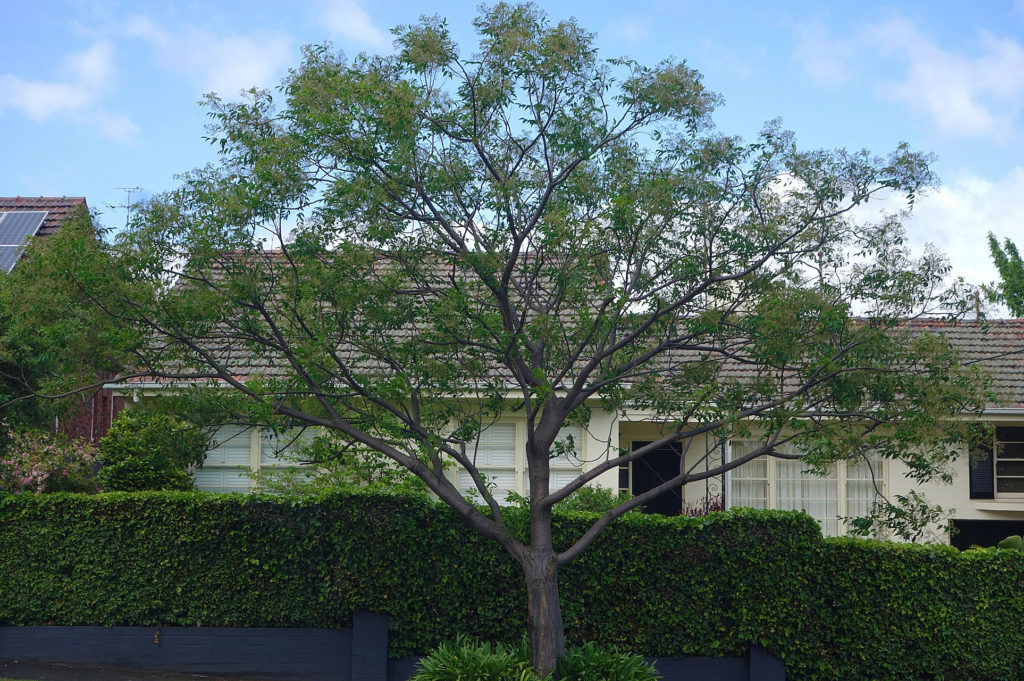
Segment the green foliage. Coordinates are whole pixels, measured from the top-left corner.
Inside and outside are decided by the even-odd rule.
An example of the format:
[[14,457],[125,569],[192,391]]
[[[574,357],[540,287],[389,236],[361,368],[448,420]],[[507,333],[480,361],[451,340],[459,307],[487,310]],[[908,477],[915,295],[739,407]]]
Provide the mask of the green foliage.
[[988,236],[991,257],[999,272],[1001,279],[997,286],[998,299],[1005,303],[1015,317],[1024,317],[1024,262],[1014,242],[1007,238],[1001,247],[995,236],[990,232]]
[[261,492],[284,494],[317,494],[329,491],[366,492],[388,492],[402,494],[427,494],[427,488],[423,482],[404,469],[380,454],[366,448],[356,448],[345,442],[335,434],[329,433],[316,436],[307,444],[277,455],[278,460],[299,463],[300,467],[267,467],[250,474],[256,481]]
[[614,490],[605,487],[587,486],[578,490],[571,496],[558,503],[555,508],[562,511],[579,511],[595,513],[603,513],[615,508],[629,499],[631,495],[627,492],[622,490]]
[[660,677],[656,670],[639,655],[619,652],[613,649],[605,649],[589,642],[581,646],[568,648],[563,656],[558,661],[556,678],[560,681],[657,681]]
[[[528,650],[521,646],[517,648],[499,643],[473,642],[461,635],[453,643],[443,643],[421,660],[417,669],[409,681],[537,681],[538,678],[531,667]],[[550,681],[550,676],[546,676],[544,681]]]
[[[112,250],[110,263],[90,257],[81,317],[102,313],[114,320],[102,346],[133,357],[133,371],[231,390],[249,422],[321,425],[386,456],[421,479],[476,532],[501,544],[518,562],[575,561],[614,518],[640,502],[627,500],[555,549],[547,540],[552,507],[563,499],[546,484],[531,484],[531,532],[523,534],[476,474],[485,505],[475,506],[450,481],[449,462],[478,474],[466,437],[513,409],[524,423],[526,463],[534,477],[548,468],[559,430],[597,405],[618,415],[637,409],[668,425],[684,449],[693,437],[724,437],[755,422],[768,435],[793,434],[812,468],[877,449],[885,458],[904,461],[917,481],[944,476],[966,426],[961,414],[983,410],[987,396],[977,366],[964,367],[946,339],[901,325],[905,318],[965,310],[961,295],[944,287],[949,264],[934,250],[917,257],[907,246],[899,213],[866,224],[853,209],[876,196],[914,197],[935,182],[928,156],[901,146],[888,155],[798,148],[793,134],[771,121],[750,141],[716,131],[709,117],[720,100],[691,66],[670,59],[648,67],[627,58],[601,59],[595,36],[573,20],[553,21],[535,4],[484,6],[474,22],[478,45],[460,50],[440,17],[396,29],[396,51],[347,59],[324,46],[308,47],[278,94],[253,88],[242,101],[206,100],[218,162],[181,175],[181,187],[140,207]],[[547,638],[532,641],[538,672],[552,671],[559,648],[558,626],[532,628]],[[43,317],[36,326],[61,336],[71,330],[61,317]],[[553,574],[529,584],[558,598]],[[448,550],[467,541],[464,532],[451,535]],[[610,467],[619,443],[608,441]],[[719,636],[735,649],[736,633]]]
[[1024,678],[1024,658],[1017,654],[1024,642],[1019,613],[1024,604],[1020,586],[1024,577],[1024,562],[1015,551],[959,551],[949,546],[898,544],[852,539],[825,540],[818,557],[822,570],[817,586],[824,601],[819,623],[830,639],[815,642],[821,647],[821,658],[801,660],[801,674],[792,677],[864,680],[878,679],[942,679],[971,681]]
[[[420,661],[419,666],[409,681],[539,681],[530,664],[529,651],[525,641],[516,647],[499,643],[477,642],[460,635],[452,643],[443,643]],[[591,642],[578,647],[569,647],[559,659],[556,674],[543,677],[545,681],[556,679],[560,681],[655,681],[661,676],[641,656],[602,648]]]
[[1024,539],[1019,535],[1010,535],[997,543],[995,547],[984,547],[975,544],[970,547],[973,550],[1024,550]]
[[939,506],[933,505],[916,490],[911,490],[905,495],[895,494],[891,498],[874,504],[867,516],[844,518],[849,524],[851,535],[865,537],[877,536],[881,528],[885,528],[892,536],[904,541],[925,541],[935,526],[946,527],[950,513]]
[[998,542],[995,548],[999,549],[1018,550],[1024,549],[1024,541],[1020,535],[1012,535]]
[[206,455],[207,435],[201,429],[163,413],[123,410],[101,441],[101,447],[99,480],[107,491],[173,490],[188,490],[194,485],[187,467],[201,464]]
[[[526,616],[524,587],[516,564],[495,544],[469,533],[455,512],[419,497],[335,494],[298,497],[150,492],[87,495],[0,495],[0,624],[270,626],[338,627],[348,625],[353,610],[366,609],[389,616],[392,657],[422,654],[459,635],[515,646],[522,640]],[[1019,613],[1024,611],[1024,562],[1017,551],[957,551],[951,547],[907,545],[857,539],[822,539],[813,520],[799,513],[738,510],[694,518],[663,518],[631,513],[612,525],[587,553],[559,573],[568,646],[586,642],[648,656],[738,656],[756,642],[784,660],[793,681],[944,679],[951,681],[992,681],[1022,677],[1021,658],[1005,652],[1024,649]],[[562,513],[555,516],[555,544],[566,546],[596,518],[588,513]],[[506,509],[510,523],[525,523],[516,509]]]
[[10,274],[0,272],[0,405],[6,418],[14,425],[42,427],[51,424],[54,416],[62,417],[80,404],[76,395],[64,399],[39,400],[33,393],[58,394],[98,383],[102,372],[115,372],[123,366],[126,322],[111,316],[96,305],[94,285],[123,284],[116,262],[89,214],[83,208],[70,215],[57,233],[45,239],[30,241],[24,256]]

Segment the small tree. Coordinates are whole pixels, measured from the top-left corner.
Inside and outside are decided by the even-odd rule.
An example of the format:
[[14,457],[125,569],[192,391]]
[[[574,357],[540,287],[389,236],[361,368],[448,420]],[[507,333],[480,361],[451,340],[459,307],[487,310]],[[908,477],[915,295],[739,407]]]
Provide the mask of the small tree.
[[99,481],[107,491],[130,491],[167,489],[184,490],[194,488],[189,467],[201,465],[206,455],[208,440],[206,433],[194,426],[166,414],[126,411],[120,414],[100,443],[101,447]]
[[1000,274],[1001,280],[997,286],[998,298],[1004,302],[1014,316],[1020,317],[1024,316],[1024,263],[1014,242],[1009,239],[1004,239],[1004,244],[1001,248],[995,236],[990,231],[988,238],[992,259]]
[[[180,189],[149,204],[122,237],[108,284],[89,287],[102,310],[136,330],[121,337],[146,380],[208,386],[239,398],[252,422],[320,426],[357,447],[375,451],[411,472],[476,531],[502,545],[524,571],[532,665],[543,677],[564,648],[557,575],[621,515],[673,487],[715,476],[763,456],[799,456],[816,470],[872,450],[905,462],[920,481],[941,473],[963,434],[962,411],[980,409],[985,399],[976,374],[961,366],[947,342],[907,326],[905,321],[955,301],[936,297],[948,268],[935,253],[916,260],[905,249],[899,215],[869,225],[854,221],[849,209],[881,193],[914,197],[933,180],[926,158],[903,147],[885,158],[842,151],[800,151],[789,133],[773,122],[751,144],[714,132],[709,117],[718,99],[686,64],[667,61],[650,68],[628,59],[599,60],[592,36],[572,21],[552,24],[536,7],[499,4],[478,17],[479,49],[463,57],[438,19],[396,29],[396,54],[345,61],[325,48],[310,48],[284,85],[280,110],[269,93],[254,90],[243,103],[208,100],[222,162],[187,174]],[[669,444],[707,437],[717,444],[749,432],[754,422],[765,435],[766,444],[730,461],[687,470],[607,511],[567,546],[552,543],[552,508],[597,478]],[[666,425],[664,436],[634,451],[620,451],[616,441],[576,479],[559,489],[551,484],[550,459],[559,453],[559,430],[568,422],[586,427],[596,409],[619,415],[639,408]],[[511,411],[525,422],[530,524],[525,539],[513,532],[476,461],[474,443],[484,428]],[[472,505],[446,472],[453,465],[470,478],[484,506]],[[779,447],[788,441],[800,445],[800,456]]]

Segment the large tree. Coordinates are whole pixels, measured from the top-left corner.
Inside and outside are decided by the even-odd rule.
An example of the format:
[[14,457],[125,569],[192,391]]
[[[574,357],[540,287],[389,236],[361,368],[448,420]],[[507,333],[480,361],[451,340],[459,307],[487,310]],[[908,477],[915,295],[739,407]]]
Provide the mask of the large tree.
[[[978,384],[942,339],[916,333],[904,321],[953,302],[935,299],[947,268],[934,253],[915,260],[904,247],[898,215],[869,225],[853,219],[850,209],[880,193],[914,197],[932,181],[927,159],[902,147],[885,158],[843,151],[800,151],[791,135],[772,122],[751,144],[715,132],[709,118],[717,99],[686,64],[666,61],[650,68],[628,59],[599,60],[592,36],[571,20],[553,24],[534,6],[496,5],[477,18],[478,51],[462,56],[438,18],[397,29],[395,54],[346,60],[323,47],[310,48],[282,88],[279,105],[268,92],[252,91],[244,102],[208,101],[220,162],[185,175],[181,188],[147,205],[123,236],[109,286],[89,282],[98,305],[137,330],[125,335],[139,375],[174,385],[215,385],[260,422],[319,426],[412,472],[479,533],[499,543],[524,569],[533,665],[544,674],[564,647],[557,574],[619,516],[673,487],[716,475],[762,456],[796,456],[780,444],[793,441],[810,468],[880,450],[923,480],[940,473],[962,434],[957,414],[981,406]],[[688,469],[603,515],[569,546],[552,545],[552,507],[598,477],[665,445],[707,437],[719,442],[754,428],[766,444],[734,460]],[[550,458],[564,449],[557,436],[566,423],[585,424],[597,410],[643,410],[666,427],[664,437],[635,451],[621,451],[616,441],[574,481],[558,490],[549,483]],[[525,420],[529,489],[529,534],[524,540],[508,528],[499,501],[475,464],[474,443],[481,430],[511,411]],[[451,481],[451,465],[468,472],[484,504],[474,506]]]
[[[117,337],[122,330],[114,319],[93,304],[90,288],[97,276],[109,287],[109,268],[114,261],[93,218],[83,206],[71,213],[58,231],[48,237],[32,240],[11,272],[0,273],[0,417],[9,425],[17,427],[51,427],[55,419],[74,413],[84,397],[102,385],[103,376],[114,375],[123,365],[122,344]],[[39,392],[52,396],[61,395],[61,399],[39,400]]]

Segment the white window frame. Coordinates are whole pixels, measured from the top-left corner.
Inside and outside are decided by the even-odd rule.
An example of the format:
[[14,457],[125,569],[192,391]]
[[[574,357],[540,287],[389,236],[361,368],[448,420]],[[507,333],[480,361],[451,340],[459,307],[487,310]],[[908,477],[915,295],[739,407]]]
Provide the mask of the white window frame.
[[[994,498],[1010,500],[1019,500],[1024,499],[1024,492],[999,492],[999,479],[1020,479],[1024,476],[1010,475],[999,476],[999,465],[1001,458],[1000,453],[1002,449],[1001,444],[1024,444],[1024,440],[999,440],[999,429],[1024,429],[1024,426],[995,424],[993,435],[993,453],[992,462]],[[1024,464],[1024,458],[1005,458],[1002,462],[1011,462]]]
[[[850,528],[843,518],[849,517],[848,506],[849,495],[848,488],[847,461],[839,461],[832,464],[836,469],[837,503],[837,536],[848,534]],[[768,455],[764,455],[767,468],[766,495],[766,502],[765,509],[770,510],[777,510],[777,500],[778,478],[776,464],[779,459]],[[889,461],[884,458],[880,458],[882,485],[878,494],[887,495],[889,483]],[[733,469],[726,472],[725,488],[726,502],[726,508],[733,508],[732,499],[732,487]],[[726,442],[726,461],[732,462],[733,458],[733,437]],[[734,438],[739,441],[750,442],[766,442],[752,437],[750,438]]]

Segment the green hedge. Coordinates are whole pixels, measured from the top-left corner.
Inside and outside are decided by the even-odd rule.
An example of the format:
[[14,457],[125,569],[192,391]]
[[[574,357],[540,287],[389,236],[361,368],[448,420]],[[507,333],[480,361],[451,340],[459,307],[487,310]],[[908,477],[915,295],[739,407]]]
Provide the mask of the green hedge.
[[[161,492],[95,495],[0,495],[0,624],[270,626],[344,627],[356,608],[389,615],[393,657],[422,653],[458,634],[515,644],[523,635],[525,598],[519,568],[498,546],[476,538],[450,510],[421,499],[366,495],[293,498]],[[570,644],[590,640],[651,656],[736,655],[757,642],[785,660],[791,679],[1024,679],[1024,562],[1019,551],[960,552],[948,547],[926,547],[857,540],[822,540],[812,519],[798,513],[735,511],[698,518],[667,518],[632,514],[612,526],[581,558],[561,573],[563,612]],[[583,531],[592,516],[566,513],[557,519],[556,540],[563,545]]]

